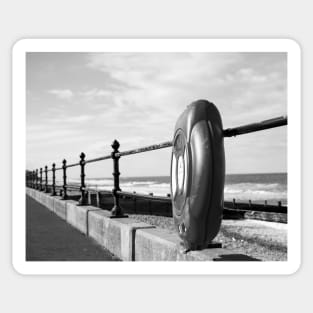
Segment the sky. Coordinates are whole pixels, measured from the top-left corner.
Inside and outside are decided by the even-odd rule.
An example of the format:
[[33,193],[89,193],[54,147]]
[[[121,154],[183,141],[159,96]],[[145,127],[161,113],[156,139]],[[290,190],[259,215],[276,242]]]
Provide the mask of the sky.
[[[31,170],[55,163],[59,166],[64,158],[70,163],[79,161],[80,152],[86,153],[86,159],[106,155],[112,152],[111,144],[115,138],[121,143],[120,151],[171,140],[177,118],[191,102],[200,99],[206,99],[215,104],[221,114],[224,128],[234,127],[287,114],[287,55],[283,53],[70,53],[66,52],[50,53],[28,52],[26,58],[26,141],[27,156],[26,167]],[[287,127],[273,129],[231,138],[225,138],[226,173],[262,173],[287,171]],[[170,175],[171,148],[120,158],[120,171],[123,176],[154,176]],[[86,165],[86,176],[91,177],[110,177],[112,173],[112,161],[109,160]],[[72,168],[68,170],[68,176],[79,177],[78,169]]]

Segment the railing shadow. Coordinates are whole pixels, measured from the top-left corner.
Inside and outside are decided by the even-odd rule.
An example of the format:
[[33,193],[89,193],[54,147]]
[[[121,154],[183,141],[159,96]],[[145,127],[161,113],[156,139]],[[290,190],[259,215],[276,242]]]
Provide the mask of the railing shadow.
[[261,261],[260,259],[254,258],[247,255],[241,254],[224,254],[226,255],[221,255],[217,258],[213,259],[215,261]]

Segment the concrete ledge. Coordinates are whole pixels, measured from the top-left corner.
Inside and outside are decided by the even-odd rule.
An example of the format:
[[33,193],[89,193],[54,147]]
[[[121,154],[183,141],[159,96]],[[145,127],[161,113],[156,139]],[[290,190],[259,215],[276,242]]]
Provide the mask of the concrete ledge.
[[32,197],[33,197],[34,193],[34,190],[30,188],[26,188],[26,194]]
[[241,253],[235,250],[230,250],[222,248],[212,248],[196,251],[188,251],[186,254],[180,243],[178,235],[156,228],[154,229],[150,229],[138,230],[135,239],[135,251],[134,253],[136,261],[257,261],[257,260]]
[[26,189],[28,190],[28,194],[34,198],[35,198],[35,190],[33,189]]
[[37,200],[37,190],[33,189],[32,188],[30,192],[29,190],[29,195],[30,195],[35,199]]
[[100,244],[104,246],[104,239],[103,241],[104,231],[104,222],[105,218],[109,218],[110,214],[110,212],[105,210],[100,210],[98,211],[92,211],[88,212],[88,235]]
[[171,261],[175,261],[178,259],[179,247],[179,238],[176,234],[170,233],[160,229],[157,228],[153,229],[138,230],[136,233],[135,244],[135,260],[146,261],[159,261],[164,260]]
[[89,230],[88,223],[88,218],[89,214],[87,214],[91,211],[101,211],[101,209],[91,206],[78,206],[76,201],[71,200],[67,200],[66,203],[66,221],[73,226],[85,234],[88,235]]
[[45,197],[44,193],[38,190],[36,190],[36,197],[38,202],[42,204],[43,204],[43,198]]
[[53,197],[46,193],[44,193],[41,197],[41,203],[45,206],[51,211],[53,212],[54,210],[54,199],[55,201],[54,197]]
[[33,189],[26,187],[26,195],[28,195],[32,197],[33,195]]
[[62,198],[58,196],[57,196],[55,197],[54,198],[54,203],[53,212],[61,218],[65,220],[66,220],[67,214],[66,206],[67,202],[68,201],[62,200]]
[[42,192],[43,191],[36,190],[32,190],[32,192],[28,195],[30,195],[40,203],[45,206],[51,211],[55,210],[54,209],[54,197],[50,196],[50,194]]
[[134,251],[135,233],[137,229],[154,228],[154,226],[131,219],[127,218],[110,218],[110,212],[101,210],[89,211],[88,224],[89,236],[96,240],[100,244],[110,251],[115,255],[121,259],[126,261],[130,261],[134,260]]
[[42,192],[38,190],[35,190],[35,196],[38,202],[41,203],[42,203]]
[[61,200],[61,197],[53,197],[49,194],[32,189],[26,187],[26,193],[41,203],[60,217],[83,233],[92,238],[119,258],[125,261],[223,261],[238,260],[245,261],[253,259],[234,251],[218,248],[214,248],[198,251],[184,252],[180,245],[180,239],[175,233],[171,233],[148,224],[144,223],[128,218],[110,218],[110,212],[91,206],[79,206],[77,202],[72,200]]
[[105,217],[104,222],[103,246],[109,250],[115,255],[123,260],[130,261],[135,260],[135,256],[134,252],[135,248],[135,232],[139,229],[154,228],[154,226],[141,222],[127,218],[116,219],[106,218]]

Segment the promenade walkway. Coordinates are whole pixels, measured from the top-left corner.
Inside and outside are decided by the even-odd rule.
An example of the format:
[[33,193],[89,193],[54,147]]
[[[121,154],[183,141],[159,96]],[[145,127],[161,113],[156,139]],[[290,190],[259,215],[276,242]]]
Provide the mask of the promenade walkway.
[[104,249],[89,238],[72,227],[60,218],[51,212],[46,208],[31,198],[26,195],[26,260],[29,261],[117,261],[118,259],[110,254],[110,252]]

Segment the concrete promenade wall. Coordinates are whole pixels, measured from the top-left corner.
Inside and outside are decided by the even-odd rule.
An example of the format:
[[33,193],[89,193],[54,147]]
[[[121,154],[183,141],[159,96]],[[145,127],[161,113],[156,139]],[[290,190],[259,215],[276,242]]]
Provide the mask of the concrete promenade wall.
[[179,239],[177,235],[151,225],[128,218],[110,218],[110,212],[93,206],[79,206],[77,202],[72,200],[62,200],[57,196],[53,197],[49,194],[36,190],[30,188],[26,188],[26,194],[34,199],[65,220],[71,225],[87,236],[91,237],[98,243],[122,260],[127,261],[208,261],[221,260],[228,255],[234,254],[234,251],[227,250],[222,248],[214,248],[184,253],[180,247],[179,243]]

